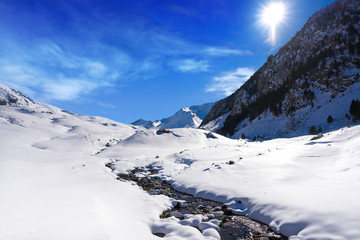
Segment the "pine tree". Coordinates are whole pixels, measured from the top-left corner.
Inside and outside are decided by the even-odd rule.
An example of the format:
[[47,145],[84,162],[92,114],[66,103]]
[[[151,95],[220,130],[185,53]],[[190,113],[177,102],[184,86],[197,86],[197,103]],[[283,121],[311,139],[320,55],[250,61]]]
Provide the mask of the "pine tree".
[[245,139],[246,138],[244,133],[241,134],[241,139]]
[[351,103],[349,111],[351,115],[352,115],[355,120],[356,120],[360,119],[360,101],[358,100],[352,100],[352,103]]
[[319,133],[323,132],[323,129],[321,127],[320,125],[317,131],[317,133]]
[[309,134],[312,135],[313,135],[317,134],[317,130],[316,130],[315,126],[311,126],[309,130]]
[[327,121],[329,124],[333,123],[334,120],[332,116],[330,114],[327,119]]

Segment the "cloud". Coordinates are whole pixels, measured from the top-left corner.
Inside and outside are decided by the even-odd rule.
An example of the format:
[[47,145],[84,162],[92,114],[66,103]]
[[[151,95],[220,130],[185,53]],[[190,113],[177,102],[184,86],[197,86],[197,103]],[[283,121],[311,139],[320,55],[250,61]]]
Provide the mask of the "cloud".
[[173,67],[175,70],[183,72],[203,72],[208,71],[208,66],[209,68],[208,62],[204,60],[188,59],[178,59],[178,60],[171,61],[169,65]]
[[247,50],[241,50],[233,49],[218,47],[208,47],[203,50],[204,52],[205,53],[212,56],[222,56],[239,55],[252,55],[252,52]]
[[108,103],[101,102],[97,102],[96,105],[103,108],[112,109],[116,109],[117,107],[116,105]]
[[[13,52],[5,54],[0,57],[0,69],[1,81],[10,86],[22,91],[29,96],[38,100],[47,102],[56,101],[67,101],[76,99],[101,87],[111,86],[116,81],[120,74],[122,65],[117,62],[116,67],[113,66],[109,69],[106,65],[105,61],[95,60],[89,57],[82,56],[71,51],[66,50],[59,45],[49,40],[41,40],[33,44],[32,48],[27,50],[23,49],[21,45],[16,45],[12,46]],[[120,57],[115,51],[111,57],[113,58],[124,58],[120,53]],[[17,55],[21,56],[20,60]]]
[[[22,91],[29,96],[37,100],[51,103],[51,101],[69,101],[83,97],[100,89],[104,95],[107,90],[127,86],[133,82],[142,81],[162,75],[170,67],[176,71],[194,74],[209,71],[209,61],[214,62],[216,58],[237,55],[250,55],[250,51],[230,48],[223,46],[214,46],[192,41],[177,32],[170,32],[167,28],[163,28],[159,25],[154,25],[153,21],[141,15],[123,10],[123,15],[102,14],[85,1],[75,1],[72,5],[62,1],[55,1],[52,9],[38,3],[37,7],[26,9],[25,13],[19,14],[16,4],[6,4],[11,11],[0,5],[0,13],[7,12],[13,12],[13,14],[0,15],[0,19],[6,17],[8,21],[0,21],[0,80],[6,84]],[[51,10],[56,9],[67,16],[60,24],[52,14],[57,14]],[[193,14],[185,9],[175,8],[180,14]],[[87,3],[86,14],[81,10]]]
[[182,56],[194,55],[198,56],[202,56],[221,57],[238,55],[239,56],[246,55],[244,56],[252,55],[252,52],[248,50],[236,49],[218,46],[212,46],[200,44],[188,41],[177,36],[173,35],[169,33],[165,33],[157,31],[147,31],[143,33],[138,32],[133,38],[137,39],[140,49],[146,42],[146,46],[151,46],[143,50],[148,51],[155,53],[163,55]]
[[251,68],[245,67],[241,67],[243,68],[239,68],[234,71],[228,72],[223,73],[221,76],[214,77],[212,81],[208,87],[206,88],[206,92],[218,92],[226,96],[230,95],[231,94],[235,91],[241,86],[254,74],[255,70]]
[[106,74],[107,70],[106,66],[102,63],[98,62],[94,62],[90,61],[85,63],[85,64],[88,68],[89,74],[93,75],[94,76],[100,77]]
[[95,83],[88,81],[77,79],[66,79],[59,82],[57,81],[47,81],[42,88],[43,91],[46,98],[49,99],[63,101],[73,100],[77,98],[82,94],[87,93],[98,87],[99,86]]

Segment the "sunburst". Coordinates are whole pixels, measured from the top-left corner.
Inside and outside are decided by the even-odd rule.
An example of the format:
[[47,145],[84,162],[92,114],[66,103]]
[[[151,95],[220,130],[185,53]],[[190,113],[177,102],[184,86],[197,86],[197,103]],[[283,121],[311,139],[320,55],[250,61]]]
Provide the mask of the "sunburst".
[[270,31],[270,38],[272,43],[275,44],[276,36],[276,27],[283,21],[285,17],[286,11],[285,5],[281,2],[273,2],[268,5],[264,7],[262,11],[261,18],[262,23],[269,27]]

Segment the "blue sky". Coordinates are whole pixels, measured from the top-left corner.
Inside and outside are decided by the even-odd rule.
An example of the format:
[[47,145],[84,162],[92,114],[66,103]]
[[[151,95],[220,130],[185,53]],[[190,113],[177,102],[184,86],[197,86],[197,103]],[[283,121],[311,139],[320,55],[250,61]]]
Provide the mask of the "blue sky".
[[267,5],[272,1],[258,0],[247,1],[239,0],[140,0],[135,1],[111,0],[1,0],[0,5],[0,82],[17,89],[36,100],[48,103],[80,114],[104,116],[120,122],[129,123],[140,118],[154,120],[169,116],[182,107],[220,100],[235,90],[258,68],[296,33],[313,13],[334,0],[282,0],[286,7],[286,17],[277,29],[277,40],[275,46],[268,41],[269,31],[259,20],[263,6]]

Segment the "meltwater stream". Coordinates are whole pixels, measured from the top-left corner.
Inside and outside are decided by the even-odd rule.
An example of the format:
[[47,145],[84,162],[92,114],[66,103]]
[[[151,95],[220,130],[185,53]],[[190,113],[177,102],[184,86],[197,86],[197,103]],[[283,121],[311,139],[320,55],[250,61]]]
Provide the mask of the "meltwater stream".
[[[167,218],[173,216],[183,220],[185,216],[202,214],[204,217],[204,225],[208,221],[215,221],[219,223],[218,231],[222,240],[252,239],[261,240],[287,239],[287,237],[276,233],[267,225],[243,216],[236,215],[222,203],[195,197],[191,195],[177,191],[167,182],[153,175],[158,172],[150,166],[147,167],[139,167],[135,168],[126,174],[117,174],[118,180],[127,181],[132,181],[150,194],[162,194],[174,199],[178,202],[172,209],[163,212],[160,216],[160,218]],[[165,233],[152,233],[160,238],[165,237]],[[109,163],[105,165],[114,171],[114,167],[112,163]],[[198,228],[200,232],[202,230]]]

